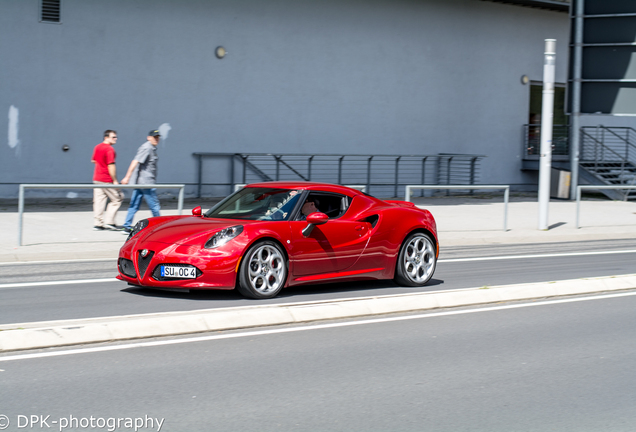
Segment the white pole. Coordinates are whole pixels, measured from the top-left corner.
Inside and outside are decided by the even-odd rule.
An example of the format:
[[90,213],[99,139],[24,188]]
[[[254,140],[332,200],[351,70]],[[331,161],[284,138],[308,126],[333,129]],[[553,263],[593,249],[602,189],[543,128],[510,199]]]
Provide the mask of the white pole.
[[540,163],[539,178],[539,192],[538,196],[539,204],[539,217],[538,230],[548,230],[548,209],[550,197],[551,163],[552,149],[553,112],[554,98],[555,62],[556,52],[556,39],[545,39],[542,104],[541,129]]
[[571,179],[570,200],[576,195],[579,182],[580,135],[581,101],[581,88],[583,48],[583,25],[585,9],[584,0],[576,0],[571,6],[572,13],[575,17],[573,69],[571,120],[570,153]]

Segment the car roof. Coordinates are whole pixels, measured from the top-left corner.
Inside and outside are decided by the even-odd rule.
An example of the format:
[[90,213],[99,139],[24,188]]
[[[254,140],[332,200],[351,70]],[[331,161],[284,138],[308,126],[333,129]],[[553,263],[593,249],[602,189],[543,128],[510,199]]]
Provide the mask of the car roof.
[[248,184],[244,187],[273,188],[305,190],[312,190],[345,194],[353,196],[363,193],[359,190],[344,186],[328,183],[295,181],[274,181],[272,182],[264,182]]

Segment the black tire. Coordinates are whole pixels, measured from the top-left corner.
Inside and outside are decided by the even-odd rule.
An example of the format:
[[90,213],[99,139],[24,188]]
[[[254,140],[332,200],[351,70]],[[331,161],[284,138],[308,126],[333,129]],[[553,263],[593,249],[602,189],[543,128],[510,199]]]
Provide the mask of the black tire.
[[285,283],[288,272],[288,265],[285,253],[277,243],[272,241],[262,241],[251,246],[243,257],[239,272],[239,282],[237,288],[242,295],[249,298],[258,299],[274,298],[282,289]]
[[409,235],[402,245],[397,260],[394,281],[398,284],[404,286],[424,286],[433,276],[436,266],[437,261],[436,256],[435,244],[429,235],[421,232],[416,232]]

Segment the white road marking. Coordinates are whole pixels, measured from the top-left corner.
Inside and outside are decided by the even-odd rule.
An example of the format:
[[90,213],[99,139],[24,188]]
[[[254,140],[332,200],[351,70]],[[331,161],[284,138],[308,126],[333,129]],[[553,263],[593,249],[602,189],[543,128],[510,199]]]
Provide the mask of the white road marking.
[[636,250],[620,250],[618,251],[604,251],[582,252],[561,253],[543,254],[521,255],[500,256],[488,257],[459,258],[455,259],[443,259],[437,261],[440,263],[460,262],[481,261],[498,260],[521,259],[542,258],[565,257],[579,256],[596,255],[602,255],[623,254],[636,253]]
[[115,278],[104,278],[100,279],[85,279],[75,280],[57,281],[35,282],[20,283],[2,284],[0,285],[0,289],[13,288],[22,287],[49,286],[54,285],[77,284],[93,283],[116,282],[122,282]]
[[103,262],[110,261],[116,264],[118,259],[114,258],[95,258],[93,259],[84,259],[62,260],[54,260],[32,261],[24,261],[8,262],[4,262],[0,263],[0,266],[25,265],[38,264],[69,264],[87,262]]
[[150,347],[171,345],[229,339],[306,331],[382,323],[456,315],[533,307],[549,305],[616,298],[636,295],[636,291],[631,292],[593,296],[508,305],[460,310],[456,310],[433,313],[393,317],[388,317],[347,322],[340,322],[314,325],[239,332],[196,337],[190,337],[175,339],[133,343],[118,345],[63,350],[26,354],[0,356],[0,362],[82,354]]

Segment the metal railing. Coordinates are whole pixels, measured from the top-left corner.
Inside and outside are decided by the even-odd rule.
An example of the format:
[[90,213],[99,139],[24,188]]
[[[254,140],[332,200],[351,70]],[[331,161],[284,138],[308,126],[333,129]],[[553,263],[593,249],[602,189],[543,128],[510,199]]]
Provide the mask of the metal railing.
[[[540,155],[541,124],[525,124],[523,127],[523,159],[538,159]],[[553,125],[552,150],[552,156],[558,159],[569,155],[569,126],[565,125]]]
[[[342,185],[350,188],[359,190],[363,192],[366,192],[366,186],[364,185]],[[235,192],[248,185],[246,184],[235,184],[234,187],[234,192]]]
[[577,185],[576,204],[576,214],[575,225],[576,229],[580,228],[579,218],[580,214],[581,193],[583,189],[592,190],[600,190],[623,189],[629,189],[631,190],[636,189],[636,185],[627,186],[621,185],[622,186],[616,185],[609,186],[599,185]]
[[[203,186],[229,186],[229,192],[233,191],[236,184],[244,184],[267,181],[311,181],[341,184],[354,184],[365,185],[367,193],[373,190],[398,196],[399,187],[410,183],[427,184],[474,184],[479,176],[479,161],[486,156],[480,155],[450,154],[424,155],[374,155],[332,154],[277,154],[255,153],[193,153],[197,161],[197,197],[201,197]],[[204,172],[202,160],[206,159],[229,160],[229,166],[224,166],[225,174],[215,169],[213,173]],[[204,181],[204,175],[209,176],[223,174],[226,181],[216,182]]]
[[[601,183],[609,185],[632,185],[636,180],[636,147],[630,140],[636,132],[631,128],[610,128],[602,126],[581,128],[581,167],[586,170]],[[604,194],[613,199],[619,198],[620,194],[605,192]],[[629,190],[623,194],[623,199],[627,200],[630,196]]]
[[479,190],[484,189],[504,190],[504,213],[503,230],[507,231],[508,207],[510,185],[473,185],[469,186],[465,185],[434,185],[436,186],[428,185],[405,185],[405,191],[404,200],[410,203],[412,190],[417,189],[466,189]]
[[128,189],[179,189],[178,202],[178,214],[181,215],[183,210],[184,190],[186,185],[182,184],[165,184],[143,185],[124,185],[102,184],[19,184],[19,190],[18,213],[18,246],[22,246],[23,233],[24,195],[25,189],[86,189],[105,188]]
[[615,162],[630,162],[636,164],[636,131],[628,127],[606,127],[601,125],[594,127],[581,127],[581,155],[580,157],[582,161]]

